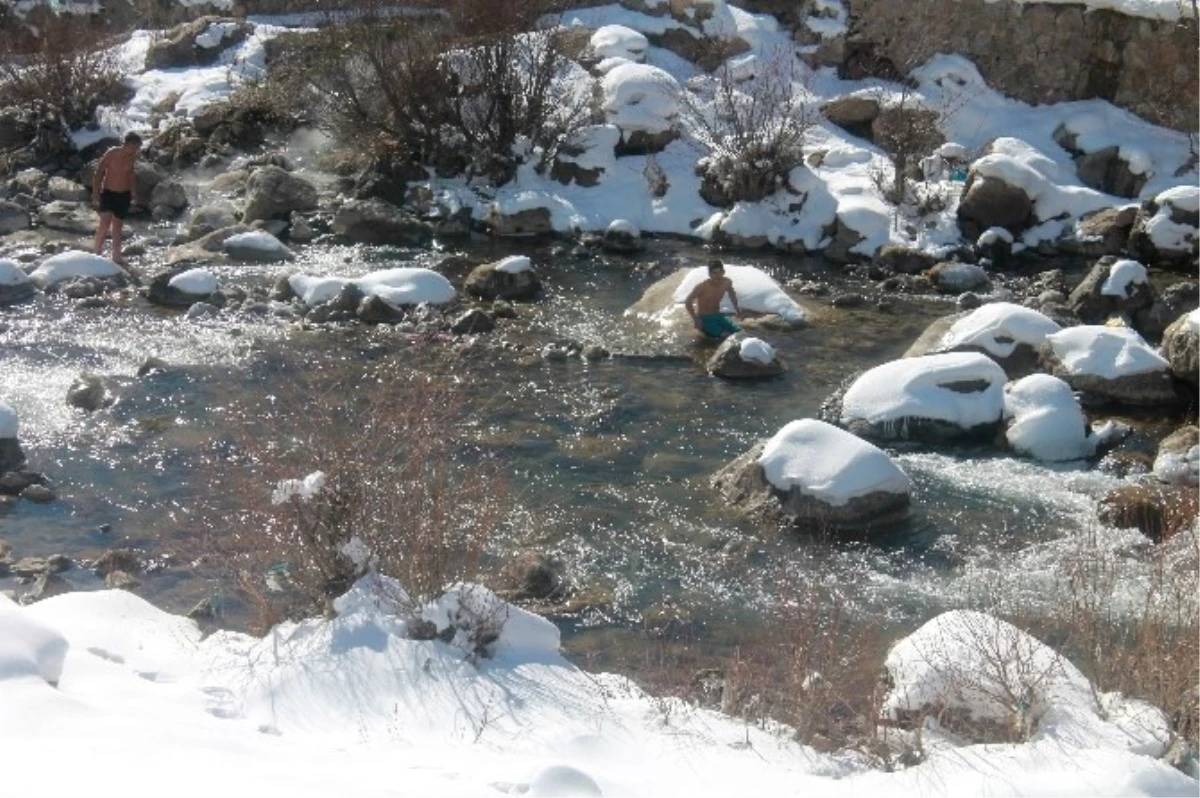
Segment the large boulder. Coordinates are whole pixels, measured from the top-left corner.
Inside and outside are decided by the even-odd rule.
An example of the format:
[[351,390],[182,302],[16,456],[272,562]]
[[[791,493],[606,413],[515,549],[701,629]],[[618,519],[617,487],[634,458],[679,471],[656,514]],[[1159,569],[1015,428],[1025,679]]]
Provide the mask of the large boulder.
[[936,320],[905,353],[905,358],[944,352],[981,352],[996,361],[1011,379],[1022,377],[1035,370],[1038,362],[1038,349],[1045,341],[1047,336],[1061,330],[1060,326],[1050,318],[1032,309],[1011,303],[999,302],[983,305],[976,310]]
[[1066,381],[1076,391],[1080,392],[1085,405],[1096,406],[1111,404],[1134,406],[1168,406],[1177,404],[1179,397],[1169,371],[1169,364],[1134,331],[1129,328],[1085,325],[1065,329],[1048,336],[1040,351],[1042,366],[1045,371]]
[[641,238],[641,232],[637,226],[626,220],[618,219],[609,224],[604,233],[601,240],[601,246],[607,252],[619,254],[631,254],[641,251],[645,246]]
[[994,439],[1003,415],[1003,388],[1007,378],[1002,368],[987,356],[971,352],[929,355],[892,361],[869,370],[851,382],[847,388],[827,401],[821,410],[825,419],[865,438],[883,441],[914,440],[936,443]]
[[12,260],[0,259],[0,307],[25,301],[33,297],[36,292],[36,288],[19,264]]
[[1195,310],[1180,317],[1167,328],[1162,337],[1162,352],[1168,363],[1172,375],[1196,389],[1200,380],[1200,314],[1200,310]]
[[493,263],[480,265],[471,271],[464,283],[464,289],[469,295],[486,300],[504,299],[509,300],[526,300],[535,298],[541,290],[541,283],[527,256],[511,256]]
[[425,244],[433,238],[433,227],[396,207],[379,200],[350,200],[339,207],[333,218],[333,231],[354,243],[411,246]]
[[761,379],[779,376],[786,371],[786,366],[773,347],[758,338],[744,336],[739,334],[728,338],[720,345],[707,363],[707,371],[714,376],[736,380]]
[[222,51],[244,40],[253,29],[253,25],[243,20],[205,17],[177,26],[152,43],[146,52],[145,65],[146,70],[169,69],[211,64],[217,60]]
[[854,135],[869,139],[872,135],[872,123],[880,113],[880,104],[877,98],[861,95],[844,95],[822,106],[820,110],[827,120]]
[[242,221],[246,223],[261,219],[287,219],[292,212],[313,210],[317,208],[318,200],[317,190],[311,183],[290,173],[278,166],[268,165],[257,168],[246,182],[246,199]]
[[78,235],[90,235],[96,231],[99,218],[97,213],[86,203],[55,200],[42,207],[38,214],[38,220],[40,225],[52,230]]
[[1081,154],[1075,159],[1077,175],[1084,184],[1103,193],[1125,198],[1136,198],[1146,183],[1148,175],[1145,171],[1135,171],[1134,165],[1121,156],[1121,147],[1110,146]]
[[74,181],[58,176],[54,176],[49,179],[48,189],[49,194],[52,199],[73,202],[88,202],[92,195],[88,188]]
[[957,210],[957,218],[960,229],[966,238],[974,240],[989,228],[1002,227],[1015,236],[1019,236],[1034,223],[1033,202],[1025,190],[994,177],[973,176],[967,182]]
[[1140,260],[1146,264],[1168,268],[1181,268],[1194,274],[1197,255],[1200,243],[1200,187],[1192,185],[1173,188],[1159,194],[1151,200],[1143,202],[1129,238],[1128,249]]
[[928,277],[935,287],[940,293],[958,294],[987,288],[990,284],[990,278],[986,270],[976,264],[949,261],[937,264],[929,270]]
[[[807,316],[803,308],[767,273],[753,266],[725,264],[725,275],[732,281],[743,314],[750,316],[756,326],[768,326],[783,329],[797,329],[807,325]],[[709,275],[707,265],[690,268],[682,268],[650,286],[636,303],[625,311],[625,315],[638,317],[655,322],[665,328],[687,333],[694,333],[694,325],[686,312],[683,304],[692,290]],[[725,313],[732,313],[734,309],[726,296],[720,309]]]
[[771,519],[783,518],[803,529],[819,532],[835,530],[887,527],[904,519],[909,511],[911,482],[907,475],[880,449],[836,427],[817,420],[807,419],[790,422],[768,441],[759,444],[717,473],[712,482],[728,502],[751,514]]
[[1144,265],[1136,261],[1106,256],[1099,260],[1081,283],[1073,290],[1068,298],[1068,306],[1085,324],[1099,323],[1114,315],[1120,315],[1132,319],[1136,313],[1150,307],[1155,299]]
[[1197,485],[1200,481],[1200,428],[1193,424],[1179,428],[1160,442],[1152,469],[1154,475],[1159,481],[1171,484],[1186,485]]
[[18,417],[15,411],[6,405],[0,404],[0,474],[20,467],[25,461],[25,455],[18,441]]

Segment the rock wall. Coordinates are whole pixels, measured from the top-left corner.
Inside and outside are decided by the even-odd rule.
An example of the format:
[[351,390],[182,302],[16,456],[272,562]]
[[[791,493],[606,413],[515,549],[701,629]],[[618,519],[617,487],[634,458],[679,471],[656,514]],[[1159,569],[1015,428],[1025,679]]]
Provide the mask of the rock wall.
[[[989,84],[1003,93],[1033,104],[1097,98],[1107,100],[1155,123],[1185,131],[1196,131],[1200,114],[1196,19],[1162,21],[1126,16],[1108,11],[1086,11],[1083,5],[1017,3],[1004,0],[842,0],[849,5],[850,31],[839,47],[823,47],[847,77],[904,74],[937,52],[957,52],[974,61]],[[746,6],[776,14],[786,25],[794,15],[782,9],[782,0],[747,0]],[[813,0],[801,0],[790,5],[802,7]],[[803,25],[799,25],[798,38],[803,38]]]

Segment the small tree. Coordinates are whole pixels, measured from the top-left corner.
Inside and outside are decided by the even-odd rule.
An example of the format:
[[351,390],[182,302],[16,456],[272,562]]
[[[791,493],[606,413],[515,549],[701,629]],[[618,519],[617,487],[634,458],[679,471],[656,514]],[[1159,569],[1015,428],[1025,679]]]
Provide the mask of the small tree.
[[813,120],[797,80],[795,59],[787,52],[779,52],[761,64],[753,76],[741,81],[727,61],[714,75],[697,80],[681,96],[681,117],[690,134],[708,153],[697,165],[703,178],[702,195],[712,205],[727,206],[739,201],[760,201],[785,185],[791,171],[803,163],[803,139]]

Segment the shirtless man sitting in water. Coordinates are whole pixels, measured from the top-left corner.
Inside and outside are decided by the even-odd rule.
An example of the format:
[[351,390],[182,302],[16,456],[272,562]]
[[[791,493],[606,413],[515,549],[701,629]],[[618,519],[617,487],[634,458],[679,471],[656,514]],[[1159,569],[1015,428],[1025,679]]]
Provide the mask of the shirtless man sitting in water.
[[709,277],[697,285],[688,296],[684,304],[697,329],[705,335],[716,340],[723,340],[732,334],[740,331],[739,327],[719,310],[724,295],[728,293],[732,302],[736,317],[740,318],[741,312],[737,296],[731,280],[724,276],[724,267],[720,260],[712,260],[708,266]]
[[135,162],[142,143],[140,136],[133,132],[128,132],[121,146],[110,148],[101,158],[97,166],[93,182],[93,206],[101,213],[94,243],[94,253],[101,255],[105,238],[110,229],[112,234],[112,260],[122,266],[126,265],[121,254],[123,222],[131,207],[140,203],[136,191]]

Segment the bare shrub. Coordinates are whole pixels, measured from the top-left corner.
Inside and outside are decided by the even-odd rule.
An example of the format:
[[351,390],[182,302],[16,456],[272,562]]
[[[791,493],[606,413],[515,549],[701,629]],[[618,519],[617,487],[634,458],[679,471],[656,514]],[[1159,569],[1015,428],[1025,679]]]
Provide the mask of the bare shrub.
[[392,364],[360,375],[300,377],[266,408],[246,408],[247,427],[239,442],[241,455],[236,462],[223,461],[212,473],[213,492],[226,498],[211,509],[187,552],[201,570],[214,569],[265,619],[330,613],[332,600],[368,571],[396,578],[404,592],[386,597],[414,619],[421,607],[452,584],[480,577],[484,549],[504,510],[504,484],[489,460],[460,447],[454,434],[465,413],[463,398],[450,380],[413,371],[410,365]]
[[681,96],[681,118],[695,140],[709,152],[696,167],[703,178],[702,195],[710,204],[725,207],[739,201],[760,201],[786,185],[790,172],[803,163],[803,139],[814,118],[797,89],[796,61],[789,52],[781,51],[765,61],[751,77],[740,81],[728,62],[719,67],[713,76],[694,81]]
[[0,107],[9,105],[42,108],[69,129],[89,122],[100,105],[117,103],[126,97],[128,90],[116,58],[86,19],[69,14],[49,16],[36,37],[31,37],[19,27],[0,29],[0,53],[8,54],[0,60]]

